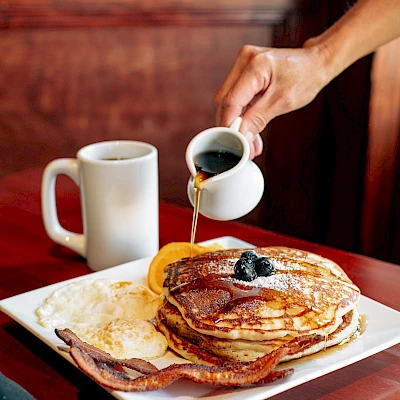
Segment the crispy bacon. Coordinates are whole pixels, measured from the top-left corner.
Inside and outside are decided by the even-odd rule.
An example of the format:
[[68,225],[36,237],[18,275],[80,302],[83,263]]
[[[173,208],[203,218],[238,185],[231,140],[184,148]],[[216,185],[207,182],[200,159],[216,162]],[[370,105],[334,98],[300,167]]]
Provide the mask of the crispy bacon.
[[126,362],[128,360],[117,360],[103,352],[79,340],[75,340],[73,332],[57,331],[60,338],[70,345],[70,354],[80,369],[101,385],[114,390],[129,392],[141,392],[161,389],[180,379],[184,378],[192,380],[193,382],[220,386],[241,387],[253,385],[263,385],[292,374],[294,369],[289,369],[278,371],[273,371],[282,358],[291,353],[308,347],[324,339],[321,335],[316,335],[296,338],[280,348],[254,361],[244,362],[229,362],[219,366],[213,366],[194,364],[173,364],[165,368],[148,373],[134,379],[118,367],[123,366],[131,368]]
[[289,369],[285,369],[277,371],[271,371],[266,377],[255,383],[255,385],[265,385],[273,382],[279,379],[281,379],[292,375],[295,369],[291,368],[287,368]]
[[114,358],[109,354],[83,341],[73,332],[69,328],[64,329],[55,329],[56,335],[61,339],[68,345],[71,346],[72,340],[84,351],[91,357],[96,360],[100,362],[106,363],[112,365],[117,365],[124,366],[131,369],[143,374],[147,374],[152,373],[158,371],[158,368],[149,362],[138,358],[124,359],[123,360]]
[[[281,358],[287,354],[289,350],[285,348],[278,349],[269,355],[252,362],[240,363],[233,363],[222,366],[210,366],[194,364],[173,364],[154,373],[132,379],[126,374],[112,369],[105,363],[96,361],[92,358],[76,344],[73,341],[70,353],[72,357],[79,367],[88,375],[98,383],[113,390],[118,390],[128,392],[141,392],[161,389],[182,378],[186,378],[198,383],[208,384],[222,386],[234,386],[238,387],[251,385],[264,380],[271,372],[279,362]],[[278,378],[279,374],[274,376]]]

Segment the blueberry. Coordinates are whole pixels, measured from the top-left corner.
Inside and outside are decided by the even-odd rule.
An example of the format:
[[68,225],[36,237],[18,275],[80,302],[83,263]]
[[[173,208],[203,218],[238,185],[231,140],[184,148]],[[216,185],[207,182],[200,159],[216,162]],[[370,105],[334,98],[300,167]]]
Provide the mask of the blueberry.
[[234,269],[234,277],[239,280],[246,281],[251,281],[258,277],[257,276],[256,272],[255,272],[253,263],[247,259],[240,258],[236,263]]
[[254,267],[255,271],[258,276],[267,276],[271,275],[275,272],[275,268],[273,262],[269,258],[265,257],[259,257],[254,263]]
[[241,259],[246,259],[252,261],[250,262],[255,262],[255,260],[259,257],[257,253],[256,252],[252,250],[248,250],[241,254]]

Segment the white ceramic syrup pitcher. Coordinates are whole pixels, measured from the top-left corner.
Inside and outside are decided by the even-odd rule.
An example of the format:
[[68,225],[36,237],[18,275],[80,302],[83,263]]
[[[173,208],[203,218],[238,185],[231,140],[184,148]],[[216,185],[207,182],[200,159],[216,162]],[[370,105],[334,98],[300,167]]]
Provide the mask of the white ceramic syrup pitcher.
[[202,182],[203,187],[200,199],[199,213],[209,218],[217,220],[230,220],[240,218],[254,209],[261,199],[264,189],[264,181],[263,176],[259,168],[253,161],[249,160],[250,149],[247,140],[239,131],[242,118],[238,117],[233,122],[229,128],[221,127],[216,127],[205,130],[196,135],[189,144],[186,151],[186,162],[191,175],[187,188],[189,200],[194,205],[195,190],[194,185],[194,179],[197,173],[195,162],[196,156],[204,152],[220,150],[230,152],[241,158],[233,168],[207,179]]

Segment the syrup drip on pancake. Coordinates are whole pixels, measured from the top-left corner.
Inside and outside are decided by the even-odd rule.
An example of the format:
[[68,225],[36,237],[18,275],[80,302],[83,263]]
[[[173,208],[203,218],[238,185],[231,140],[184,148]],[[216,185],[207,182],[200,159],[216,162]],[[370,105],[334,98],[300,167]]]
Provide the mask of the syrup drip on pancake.
[[[223,278],[212,276],[208,276],[208,277],[196,280],[196,281],[181,285],[173,290],[176,296],[184,296],[190,293],[196,293],[196,289],[201,289],[201,295],[207,295],[212,297],[213,291],[221,300],[217,306],[220,307],[225,307],[229,306],[231,308],[239,304],[259,299],[261,301],[266,300],[266,294],[270,300],[274,300],[274,295],[271,291],[267,291],[261,287],[248,286],[234,281]],[[226,304],[222,306],[222,304],[226,302]]]
[[[287,288],[274,277],[272,282],[270,277],[266,278],[258,278],[259,281],[264,281],[264,286],[251,286],[240,281],[230,280],[216,276],[210,275],[182,286],[175,291],[174,296],[179,303],[201,304],[201,307],[192,309],[190,313],[191,317],[206,316],[208,321],[212,321],[216,324],[220,323],[224,321],[224,316],[228,313],[234,314],[238,312],[245,316],[249,316],[261,306],[267,302],[270,306],[276,304],[276,311],[281,313],[281,317],[286,319],[287,328],[294,329],[293,318],[293,313],[297,318],[307,314],[311,310],[318,308],[315,304],[311,304],[296,296],[292,290],[290,297],[282,296]],[[295,309],[289,306],[285,309],[280,309],[280,298],[287,304],[295,298],[297,303]],[[320,319],[318,323],[320,327],[332,325],[331,319],[326,321]],[[297,282],[293,279],[291,284],[295,285]],[[297,290],[302,291],[300,284]],[[280,290],[272,289],[278,286]],[[282,274],[283,280],[287,278]],[[268,286],[268,280],[271,282]]]
[[347,344],[349,344],[355,341],[363,334],[367,327],[368,323],[368,319],[366,315],[360,315],[358,319],[358,323],[356,331],[350,336],[342,341],[337,345],[341,346]]
[[[330,347],[325,346],[323,350],[319,352],[313,353],[307,356],[307,360],[317,360],[322,357],[325,357],[334,353],[345,346],[351,345],[353,343],[358,340],[358,339],[364,332],[368,324],[368,320],[367,315],[360,315],[358,318],[358,324],[356,330],[349,336],[335,345]],[[326,336],[325,340],[328,341],[328,336]]]

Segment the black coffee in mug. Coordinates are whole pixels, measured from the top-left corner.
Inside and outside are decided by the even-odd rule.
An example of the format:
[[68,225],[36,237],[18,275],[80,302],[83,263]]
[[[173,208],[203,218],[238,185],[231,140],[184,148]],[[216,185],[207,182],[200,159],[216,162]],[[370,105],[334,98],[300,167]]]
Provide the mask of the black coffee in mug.
[[114,161],[127,160],[132,158],[130,157],[115,157],[111,158],[103,158],[100,160],[109,161]]

